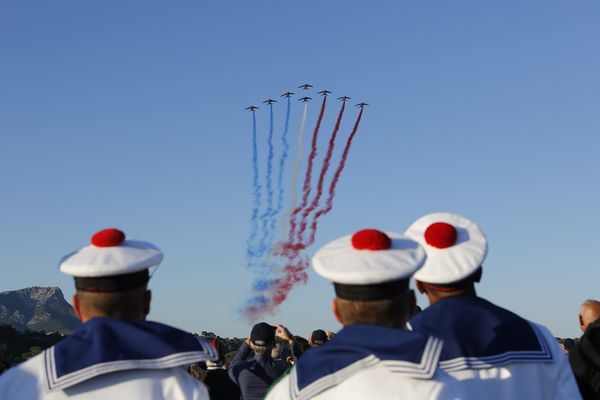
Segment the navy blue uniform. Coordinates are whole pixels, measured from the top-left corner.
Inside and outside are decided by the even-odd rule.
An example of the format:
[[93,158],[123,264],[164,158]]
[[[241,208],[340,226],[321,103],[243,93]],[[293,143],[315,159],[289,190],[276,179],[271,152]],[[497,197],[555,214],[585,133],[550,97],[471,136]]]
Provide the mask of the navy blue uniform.
[[250,347],[244,341],[231,362],[228,370],[229,376],[240,388],[243,400],[263,400],[270,385],[280,376],[284,373],[289,366],[289,364],[282,360],[275,360],[269,355],[257,355],[251,360],[245,361],[251,351]]

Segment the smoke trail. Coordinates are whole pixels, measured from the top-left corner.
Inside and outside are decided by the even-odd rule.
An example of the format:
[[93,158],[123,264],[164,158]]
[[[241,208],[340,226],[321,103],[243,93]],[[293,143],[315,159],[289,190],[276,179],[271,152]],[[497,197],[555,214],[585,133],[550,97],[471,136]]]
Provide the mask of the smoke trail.
[[253,244],[258,232],[258,215],[261,199],[261,187],[259,183],[258,160],[257,137],[256,116],[254,112],[252,112],[253,123],[252,134],[252,145],[253,153],[252,157],[253,177],[253,208],[251,216],[251,231],[250,236],[247,242],[247,258],[250,259],[255,255],[255,249]]
[[269,249],[272,245],[276,230],[277,216],[281,211],[283,207],[284,193],[283,181],[285,166],[288,155],[289,147],[287,139],[287,136],[289,128],[289,122],[291,107],[291,101],[288,95],[287,107],[284,130],[282,137],[282,146],[283,150],[279,162],[279,167],[277,183],[278,191],[277,205],[271,215],[269,236],[267,240],[267,246]]
[[274,314],[276,310],[272,302],[271,297],[267,295],[261,294],[262,295],[257,295],[248,300],[247,305],[240,311],[246,318],[248,320],[253,323],[256,323],[262,315],[269,313],[270,314]]
[[328,147],[321,171],[319,176],[316,195],[308,208],[303,211],[298,234],[298,241],[302,242],[304,233],[306,229],[308,216],[318,205],[323,193],[323,187],[326,174],[329,168],[335,145],[335,141],[338,133],[345,108],[346,103],[345,100],[342,104],[334,129],[329,141]]
[[307,247],[314,243],[319,218],[320,218],[330,212],[333,207],[333,199],[334,201],[336,187],[344,168],[354,137],[358,129],[363,113],[363,109],[361,108],[353,129],[347,140],[339,165],[335,172],[329,188],[329,192],[325,207],[322,208],[316,212],[312,220],[309,241],[303,245]]
[[325,206],[317,211],[312,220],[310,235],[308,243],[297,242],[285,244],[286,250],[283,255],[289,259],[284,269],[284,277],[277,279],[271,289],[272,295],[268,310],[273,310],[286,299],[289,293],[297,283],[306,283],[308,276],[306,272],[309,263],[307,258],[302,258],[298,260],[301,251],[314,243],[319,218],[328,213],[333,207],[333,203],[336,187],[345,166],[354,137],[358,129],[363,113],[362,108],[358,116],[352,131],[347,140],[344,148],[340,162],[335,172],[331,183],[329,187],[329,191]]
[[307,258],[303,258],[295,262],[289,262],[284,269],[285,275],[276,281],[273,287],[271,300],[274,308],[282,303],[287,297],[292,288],[299,283],[306,283],[308,278],[306,271],[305,271],[309,265],[309,262]]
[[303,138],[304,134],[308,108],[308,103],[305,101],[303,114],[298,135],[297,140],[298,149],[292,172],[291,185],[291,200],[290,207],[287,213],[281,216],[280,225],[281,232],[285,229],[284,225],[285,221],[285,218],[291,215],[296,206],[297,194],[297,180],[302,159],[303,155]]
[[[271,250],[276,230],[277,216],[283,208],[284,190],[283,183],[283,179],[286,161],[288,156],[289,146],[287,136],[289,129],[289,121],[291,110],[291,98],[288,96],[284,130],[281,138],[283,151],[279,160],[279,168],[277,182],[277,204],[270,214],[270,223],[267,237],[264,243],[264,252]],[[274,264],[264,260],[260,264],[264,277],[256,277],[253,283],[253,290],[256,294],[254,298],[261,298],[265,296],[264,292],[267,292],[276,281],[272,278],[268,278],[269,267],[273,268]],[[252,297],[247,304],[253,305]]]
[[294,238],[296,227],[295,216],[306,207],[311,190],[311,182],[313,165],[317,152],[317,144],[318,134],[325,110],[327,96],[324,96],[319,116],[313,134],[311,146],[311,152],[309,153],[308,164],[303,187],[303,192],[302,203],[293,212],[290,218],[290,222],[289,241],[292,242]]
[[271,103],[270,108],[270,123],[268,139],[268,154],[266,178],[267,207],[264,213],[260,217],[262,222],[261,227],[262,232],[261,239],[259,243],[256,255],[260,257],[266,252],[267,248],[266,242],[268,235],[268,225],[269,219],[273,211],[273,199],[274,193],[272,185],[272,167],[274,155],[273,136],[273,107]]

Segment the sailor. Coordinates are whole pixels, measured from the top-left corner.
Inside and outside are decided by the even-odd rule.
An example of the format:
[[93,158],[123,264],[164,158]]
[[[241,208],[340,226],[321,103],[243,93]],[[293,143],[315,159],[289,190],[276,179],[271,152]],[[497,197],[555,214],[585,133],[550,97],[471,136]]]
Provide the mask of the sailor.
[[107,229],[94,234],[91,244],[64,257],[60,263],[60,271],[75,278],[76,293],[73,297],[73,308],[83,325],[70,336],[37,356],[8,371],[0,377],[0,398],[15,400],[44,399],[103,399],[209,399],[206,388],[186,372],[185,365],[218,357],[210,344],[178,329],[163,324],[144,320],[150,309],[151,292],[147,288],[150,267],[158,266],[163,258],[162,252],[151,243],[126,238],[121,230]]
[[322,346],[309,349],[289,372],[273,386],[267,396],[266,400],[285,399],[381,399],[457,399],[456,387],[447,375],[436,367],[443,343],[436,338],[403,329],[409,312],[409,292],[408,285],[411,275],[420,268],[425,260],[424,250],[418,243],[402,235],[371,229],[366,229],[327,244],[317,252],[312,260],[313,269],[320,275],[333,283],[336,295],[333,304],[333,313],[344,328]]
[[474,284],[480,281],[482,274],[482,264],[486,256],[488,247],[485,235],[475,223],[461,216],[447,213],[433,213],[420,218],[407,229],[406,235],[419,242],[425,249],[427,257],[424,267],[414,275],[418,291],[427,295],[431,305],[409,321],[409,327],[416,332],[437,337],[444,341],[440,364],[441,368],[462,384],[468,399],[545,399],[580,399],[580,395],[566,356],[548,329],[525,319],[476,295]]

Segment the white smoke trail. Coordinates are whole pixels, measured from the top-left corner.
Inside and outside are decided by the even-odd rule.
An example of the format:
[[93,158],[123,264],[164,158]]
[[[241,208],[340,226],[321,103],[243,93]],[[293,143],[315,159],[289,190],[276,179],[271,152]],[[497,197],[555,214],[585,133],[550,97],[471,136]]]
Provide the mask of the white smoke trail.
[[287,212],[281,214],[279,221],[279,232],[283,235],[287,235],[287,231],[286,227],[289,217],[295,208],[297,199],[297,180],[303,156],[303,139],[308,108],[308,102],[305,102],[303,114],[297,140],[298,146],[297,154],[292,172],[290,198],[291,200],[290,207]]

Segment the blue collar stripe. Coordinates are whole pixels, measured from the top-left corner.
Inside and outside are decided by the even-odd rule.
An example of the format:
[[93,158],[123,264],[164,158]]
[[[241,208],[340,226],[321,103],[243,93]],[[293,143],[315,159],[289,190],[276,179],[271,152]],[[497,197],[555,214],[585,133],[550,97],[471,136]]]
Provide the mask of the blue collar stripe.
[[427,342],[426,347],[423,353],[423,357],[418,366],[410,362],[396,361],[380,361],[380,364],[384,365],[392,372],[415,378],[427,379],[432,377],[435,372],[443,346],[443,342],[441,340],[430,337]]
[[410,323],[411,329],[420,333],[437,337],[445,342],[440,361],[440,367],[448,371],[490,368],[515,363],[538,362],[553,362],[553,357],[548,344],[536,326],[515,314],[499,307],[481,298],[473,296],[461,296],[442,300],[432,305],[416,316]]
[[377,366],[382,366],[386,368],[392,373],[410,378],[425,379],[431,378],[435,373],[442,348],[442,342],[438,339],[400,330],[366,325],[353,325],[344,328],[335,338],[324,346],[306,352],[290,374],[290,394],[293,399],[308,399],[342,382],[361,370]]
[[457,371],[467,369],[483,369],[497,367],[513,363],[548,362],[553,362],[552,354],[546,341],[541,335],[536,327],[532,326],[533,331],[536,333],[541,347],[541,351],[513,351],[490,357],[461,357],[449,360],[440,361],[440,367],[447,371]]
[[71,336],[44,352],[47,385],[49,390],[66,388],[100,375],[118,371],[137,369],[160,369],[171,368],[204,360],[217,358],[215,351],[209,343],[188,333],[159,323],[147,321],[123,321],[106,318],[94,318],[85,324]]
[[356,373],[367,368],[373,367],[377,365],[378,361],[376,357],[371,355],[348,366],[332,374],[323,377],[301,390],[298,385],[297,368],[292,371],[291,376],[290,386],[292,390],[292,400],[303,400],[312,398],[322,392],[346,380]]

